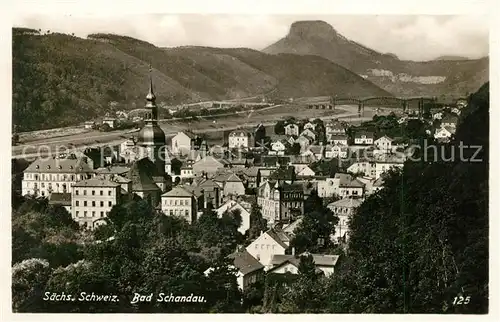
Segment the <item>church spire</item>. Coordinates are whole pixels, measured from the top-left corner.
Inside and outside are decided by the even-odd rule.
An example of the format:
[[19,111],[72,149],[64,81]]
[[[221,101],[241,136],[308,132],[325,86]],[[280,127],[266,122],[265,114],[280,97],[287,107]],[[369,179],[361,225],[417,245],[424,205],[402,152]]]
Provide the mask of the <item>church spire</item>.
[[148,102],[152,102],[154,104],[156,97],[153,91],[152,71],[152,67],[150,64],[149,72],[149,76],[150,84],[148,93],[146,97],[146,99]]

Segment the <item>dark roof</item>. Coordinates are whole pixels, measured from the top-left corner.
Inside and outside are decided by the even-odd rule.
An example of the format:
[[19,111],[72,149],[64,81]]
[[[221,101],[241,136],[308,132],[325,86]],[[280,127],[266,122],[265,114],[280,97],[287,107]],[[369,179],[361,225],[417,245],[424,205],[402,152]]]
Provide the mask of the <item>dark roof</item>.
[[58,193],[52,192],[49,199],[49,204],[58,204],[64,206],[71,206],[71,193]]
[[193,193],[192,192],[185,189],[183,188],[185,187],[178,186],[167,192],[162,195],[162,197],[192,197],[193,195]]
[[249,177],[256,177],[258,173],[259,168],[255,167],[251,167],[243,170],[243,174]]
[[84,180],[76,182],[73,186],[74,187],[117,187],[121,184],[104,179],[98,178],[92,178],[90,179]]
[[368,138],[374,138],[374,134],[371,132],[364,131],[360,131],[355,133],[355,137],[358,138],[362,136],[363,135],[364,135]]
[[25,172],[52,173],[85,173],[94,172],[83,158],[53,158],[49,159],[37,159],[26,168]]
[[154,164],[147,158],[143,158],[133,163],[133,164],[127,176],[132,182],[132,191],[150,191],[161,190],[154,182],[152,178],[156,171]]
[[244,275],[264,268],[264,266],[256,259],[249,253],[245,250],[240,252],[236,252],[228,256],[234,260],[233,265]]
[[340,135],[331,135],[330,138],[332,140],[347,140],[348,138],[348,136],[346,135],[342,135],[338,134]]
[[336,255],[312,254],[306,252],[298,256],[292,255],[288,255],[276,254],[272,256],[271,263],[273,265],[281,265],[286,262],[289,262],[298,267],[298,265],[300,262],[300,257],[303,256],[312,255],[315,266],[335,266],[340,256]]
[[[287,249],[288,247],[285,242],[285,241],[289,241],[288,238],[285,233],[275,229],[271,229],[266,232],[266,233],[279,244],[284,248]],[[283,238],[287,237],[286,238],[286,239]]]
[[458,116],[456,115],[448,114],[442,118],[441,121],[442,123],[446,122],[447,123],[457,123],[458,121]]
[[109,167],[99,168],[95,171],[99,174],[116,174],[120,175],[125,174],[131,169],[129,167],[121,166],[111,166]]

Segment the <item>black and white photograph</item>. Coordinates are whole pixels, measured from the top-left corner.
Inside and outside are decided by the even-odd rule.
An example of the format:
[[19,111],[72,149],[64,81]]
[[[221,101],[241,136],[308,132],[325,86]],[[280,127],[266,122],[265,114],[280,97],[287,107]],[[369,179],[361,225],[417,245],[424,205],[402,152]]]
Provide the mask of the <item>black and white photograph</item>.
[[343,314],[395,314],[488,315],[494,307],[490,303],[489,137],[490,133],[490,16],[478,13],[422,14],[346,14],[319,10],[315,13],[167,13],[160,9],[155,13],[95,15],[84,12],[59,13],[25,11],[16,15],[11,26],[12,104],[9,203],[11,216],[5,230],[11,234],[10,255],[11,302],[6,307],[15,315],[22,313],[126,313]]

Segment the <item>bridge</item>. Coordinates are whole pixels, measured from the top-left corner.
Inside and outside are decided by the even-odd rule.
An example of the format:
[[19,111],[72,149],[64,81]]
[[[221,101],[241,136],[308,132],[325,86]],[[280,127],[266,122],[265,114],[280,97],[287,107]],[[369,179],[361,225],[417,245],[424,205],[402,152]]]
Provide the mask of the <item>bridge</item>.
[[[367,105],[371,105],[394,106],[402,108],[403,112],[405,112],[409,110],[411,104],[417,104],[416,110],[420,116],[422,115],[424,110],[424,104],[430,104],[435,107],[437,104],[437,97],[404,97],[384,96],[361,98],[330,96],[332,97],[325,96],[309,99],[305,98],[296,100],[295,103],[306,105],[308,108],[325,109],[334,109],[338,105],[358,105],[358,113],[364,112],[364,107]],[[463,100],[465,98],[460,98],[456,101]]]

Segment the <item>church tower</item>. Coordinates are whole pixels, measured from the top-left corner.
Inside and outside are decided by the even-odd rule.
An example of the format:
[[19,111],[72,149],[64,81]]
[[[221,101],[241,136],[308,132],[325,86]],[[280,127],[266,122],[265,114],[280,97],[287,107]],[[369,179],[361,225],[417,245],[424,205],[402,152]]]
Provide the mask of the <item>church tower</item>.
[[145,107],[147,110],[145,117],[145,126],[139,131],[137,142],[138,146],[142,147],[147,156],[155,165],[157,176],[164,176],[165,171],[166,138],[164,132],[158,125],[158,108],[156,104],[156,97],[153,90],[153,83],[151,74],[152,70],[150,68],[150,82],[149,91],[146,97],[146,103]]

